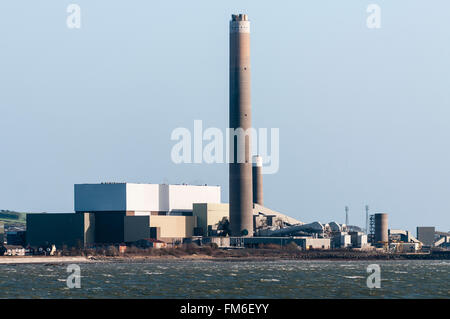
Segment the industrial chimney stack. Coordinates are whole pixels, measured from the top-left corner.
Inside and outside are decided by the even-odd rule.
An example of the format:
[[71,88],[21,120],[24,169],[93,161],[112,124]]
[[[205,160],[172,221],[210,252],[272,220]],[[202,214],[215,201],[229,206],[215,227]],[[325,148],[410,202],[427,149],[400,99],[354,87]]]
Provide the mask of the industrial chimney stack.
[[230,23],[230,38],[229,103],[229,118],[231,137],[234,141],[230,145],[230,153],[231,155],[229,167],[229,198],[230,220],[231,236],[253,236],[253,205],[252,182],[251,143],[251,135],[245,135],[241,138],[236,138],[233,133],[236,129],[240,129],[250,134],[251,124],[251,95],[250,58],[250,22],[247,15],[243,14],[233,15]]
[[262,167],[262,157],[260,156],[254,156],[253,159],[252,175],[253,191],[253,203],[263,206],[263,188]]

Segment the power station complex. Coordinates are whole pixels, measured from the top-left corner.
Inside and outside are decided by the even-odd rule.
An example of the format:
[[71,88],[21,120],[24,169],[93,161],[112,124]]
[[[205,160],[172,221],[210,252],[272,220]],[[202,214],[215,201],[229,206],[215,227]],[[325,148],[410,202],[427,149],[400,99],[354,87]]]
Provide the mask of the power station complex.
[[[170,185],[161,184],[105,183],[99,184],[77,184],[74,188],[74,199],[75,213],[51,213],[27,214],[27,241],[30,246],[39,247],[50,243],[59,246],[87,246],[97,244],[131,243],[143,239],[153,238],[169,243],[184,242],[187,238],[225,236],[230,234],[226,227],[230,219],[229,205],[221,202],[221,191],[219,186]],[[294,224],[299,222],[286,216],[252,203],[250,235],[255,232],[254,225],[259,214],[265,214],[274,219],[278,219],[286,224]]]
[[263,223],[269,227],[280,227],[303,224],[299,221],[269,209],[263,206],[262,173],[262,157],[251,155],[251,136],[244,133],[252,128],[251,109],[250,22],[245,14],[233,15],[230,22],[229,101],[229,128],[235,130],[243,130],[244,134],[236,136],[230,147],[231,160],[229,166],[229,204],[221,203],[220,186],[206,186],[120,183],[84,184],[74,185],[74,206],[75,214],[28,214],[27,219],[27,241],[32,247],[50,243],[66,246],[131,242],[147,238],[152,238],[167,241],[179,241],[196,236],[214,236],[253,237]]
[[[263,201],[263,181],[262,177],[263,159],[251,153],[251,134],[234,135],[230,148],[229,181],[229,204],[221,202],[221,190],[219,186],[210,186],[120,183],[78,184],[74,186],[74,213],[54,213],[28,214],[26,238],[28,246],[37,247],[52,244],[58,247],[82,247],[109,244],[131,244],[142,240],[151,239],[166,243],[203,242],[218,242],[222,246],[245,245],[256,245],[264,243],[286,244],[293,241],[305,249],[323,249],[349,247],[363,248],[368,245],[368,237],[371,242],[378,245],[386,245],[389,241],[387,214],[374,214],[369,228],[365,233],[358,227],[332,222],[325,224],[319,222],[305,223],[265,207]],[[245,14],[233,15],[230,22],[229,87],[229,129],[246,131],[252,127],[251,108],[250,22]],[[409,244],[415,245],[419,242],[406,232],[393,232]]]

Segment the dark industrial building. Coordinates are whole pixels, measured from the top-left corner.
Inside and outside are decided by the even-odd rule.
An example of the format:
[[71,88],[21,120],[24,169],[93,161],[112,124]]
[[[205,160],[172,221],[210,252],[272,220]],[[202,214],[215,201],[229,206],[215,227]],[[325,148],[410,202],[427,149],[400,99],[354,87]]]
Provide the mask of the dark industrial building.
[[145,238],[150,238],[150,228],[148,216],[126,216],[125,213],[89,213],[27,214],[27,244],[33,247],[40,247],[54,244],[58,249],[64,246],[71,247],[84,247],[96,244],[111,244],[127,242],[133,242]]
[[126,217],[126,213],[118,212],[97,212],[93,213],[95,220],[95,243],[119,243],[124,242],[125,233],[124,226],[124,218]]
[[4,223],[0,222],[0,245],[4,243]]
[[149,216],[128,216],[124,213],[112,212],[111,213],[105,212],[94,213],[95,219],[95,243],[110,244],[128,242],[134,242],[141,239],[150,238],[150,221]]
[[10,245],[16,245],[21,246],[19,245],[24,245],[26,241],[26,231],[7,231],[5,234],[7,244]]
[[436,233],[435,227],[417,227],[417,239],[421,242],[422,242],[424,246],[431,247],[434,245],[435,237],[435,231]]
[[27,214],[27,244],[33,247],[39,247],[46,246],[50,244],[54,244],[59,248],[64,246],[71,247],[83,247],[90,243],[94,243],[95,237],[95,219],[93,214],[85,213],[54,213],[50,214],[46,213],[40,214]]

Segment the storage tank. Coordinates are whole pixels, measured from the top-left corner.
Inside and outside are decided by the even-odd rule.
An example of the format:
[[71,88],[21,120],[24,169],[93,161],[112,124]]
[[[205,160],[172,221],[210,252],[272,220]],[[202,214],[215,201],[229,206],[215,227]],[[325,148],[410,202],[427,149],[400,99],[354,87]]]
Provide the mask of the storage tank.
[[388,243],[388,214],[384,213],[376,213],[375,216],[375,243]]

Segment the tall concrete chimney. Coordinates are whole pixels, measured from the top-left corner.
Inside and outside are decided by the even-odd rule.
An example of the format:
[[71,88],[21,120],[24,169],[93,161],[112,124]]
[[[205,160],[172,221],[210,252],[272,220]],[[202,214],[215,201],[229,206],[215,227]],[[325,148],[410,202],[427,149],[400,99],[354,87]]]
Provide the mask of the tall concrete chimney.
[[389,239],[388,234],[388,214],[382,213],[376,213],[375,216],[375,243],[380,244],[388,243]]
[[[230,23],[230,42],[229,115],[230,130],[232,142],[230,144],[229,189],[230,228],[232,236],[253,236],[253,206],[252,183],[251,142],[250,130],[251,128],[251,88],[250,65],[250,23],[246,14],[232,15]],[[235,133],[243,130],[244,134],[236,137]]]
[[263,188],[262,167],[262,157],[260,156],[254,156],[253,159],[252,175],[253,193],[253,203],[263,206]]

